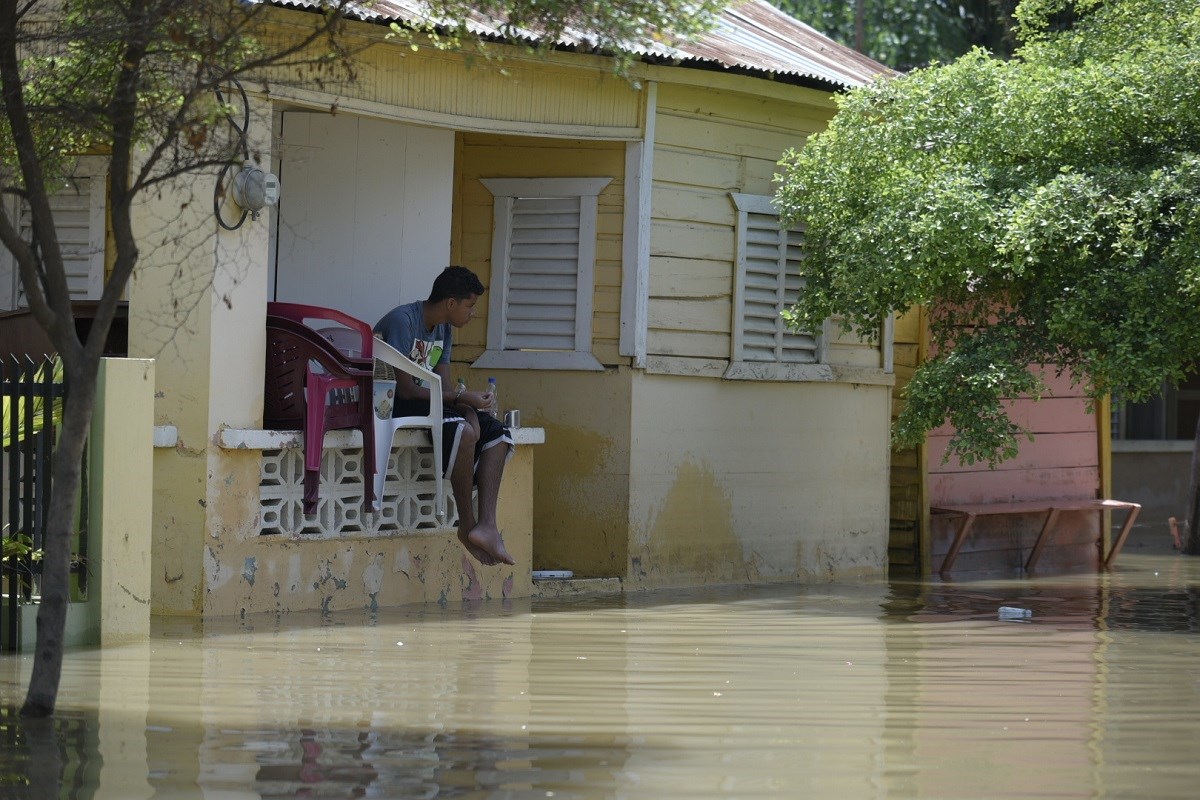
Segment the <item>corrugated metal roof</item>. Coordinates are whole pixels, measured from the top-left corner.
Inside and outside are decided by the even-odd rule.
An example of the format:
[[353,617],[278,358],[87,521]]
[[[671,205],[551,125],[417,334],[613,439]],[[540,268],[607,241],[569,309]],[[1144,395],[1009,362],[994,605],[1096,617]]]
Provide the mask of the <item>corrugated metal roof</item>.
[[[735,0],[723,11],[714,27],[693,41],[672,46],[659,43],[636,43],[623,49],[649,63],[670,62],[692,67],[743,71],[766,78],[792,78],[794,82],[815,82],[831,88],[850,88],[868,83],[881,74],[891,74],[887,67],[834,41],[762,0]],[[420,0],[378,0],[368,5],[352,3],[345,8],[348,16],[369,22],[406,24],[440,22],[430,16],[429,6]],[[531,44],[541,43],[543,37],[534,31],[505,29],[503,19],[476,12],[464,22],[471,33],[493,40],[521,40]],[[583,30],[567,28],[554,44],[563,47],[592,49],[597,37]],[[272,6],[311,9],[320,5],[319,0],[265,0]]]

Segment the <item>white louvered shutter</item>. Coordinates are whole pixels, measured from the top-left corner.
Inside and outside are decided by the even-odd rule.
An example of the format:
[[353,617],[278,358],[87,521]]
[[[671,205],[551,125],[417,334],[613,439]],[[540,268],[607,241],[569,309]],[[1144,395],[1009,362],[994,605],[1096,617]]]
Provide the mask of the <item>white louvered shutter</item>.
[[[100,297],[103,284],[105,229],[104,224],[104,179],[102,170],[99,174],[83,174],[69,179],[66,184],[49,198],[71,298],[75,300],[94,300]],[[32,221],[26,203],[21,203],[19,225],[20,234],[25,241],[32,241]],[[18,305],[25,305],[25,291],[18,286]]]
[[474,364],[478,367],[599,370],[604,368],[591,353],[593,303],[599,193],[613,180],[606,177],[580,178],[480,178],[480,182],[492,193],[494,202],[491,283],[489,290],[487,350]]
[[576,346],[576,314],[579,288],[580,224],[580,197],[549,197],[545,198],[514,198],[510,221],[504,349],[517,350],[574,350]]
[[795,303],[804,285],[802,273],[803,235],[799,230],[781,230],[777,215],[745,210],[740,233],[742,238],[741,303],[740,322],[741,360],[783,363],[814,363],[818,361],[819,343],[816,336],[790,331],[780,314],[788,306]]

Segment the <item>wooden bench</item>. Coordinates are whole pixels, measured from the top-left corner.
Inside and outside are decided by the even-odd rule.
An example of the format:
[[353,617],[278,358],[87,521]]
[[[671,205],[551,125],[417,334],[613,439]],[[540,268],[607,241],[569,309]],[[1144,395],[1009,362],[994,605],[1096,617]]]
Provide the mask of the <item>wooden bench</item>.
[[965,540],[979,516],[1045,513],[1046,517],[1036,541],[1025,564],[1025,572],[1031,572],[1051,536],[1056,521],[1060,513],[1066,511],[1095,511],[1128,510],[1128,516],[1120,532],[1103,561],[1103,569],[1109,569],[1123,546],[1142,507],[1136,503],[1106,499],[1067,499],[1063,500],[1044,500],[1004,503],[951,505],[931,507],[931,512],[962,517],[957,530],[939,571],[944,576],[949,573]]

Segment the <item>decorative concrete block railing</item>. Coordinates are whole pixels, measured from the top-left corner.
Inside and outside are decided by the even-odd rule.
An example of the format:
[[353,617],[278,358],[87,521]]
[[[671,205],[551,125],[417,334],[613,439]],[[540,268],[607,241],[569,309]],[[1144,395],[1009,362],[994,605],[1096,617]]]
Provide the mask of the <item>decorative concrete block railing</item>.
[[[436,516],[433,474],[433,454],[425,432],[400,430],[395,437],[384,482],[383,499],[380,512],[363,511],[362,440],[358,430],[339,430],[326,432],[321,469],[321,485],[317,515],[307,517],[302,514],[303,482],[303,434],[299,431],[272,431],[249,429],[223,429],[218,436],[218,446],[227,449],[253,449],[262,450],[260,534],[293,536],[334,537],[349,535],[390,535],[403,532],[454,530],[457,524],[457,513],[448,480],[445,484],[447,516],[440,524]],[[541,428],[518,428],[512,432],[517,445],[542,444],[545,435]]]

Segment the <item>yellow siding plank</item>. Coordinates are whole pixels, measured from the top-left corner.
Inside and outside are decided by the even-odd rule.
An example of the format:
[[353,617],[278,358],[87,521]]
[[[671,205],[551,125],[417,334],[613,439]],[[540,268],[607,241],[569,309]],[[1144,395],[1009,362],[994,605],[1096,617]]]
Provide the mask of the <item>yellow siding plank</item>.
[[736,208],[727,193],[715,193],[710,190],[671,186],[656,186],[653,194],[652,217],[690,222],[701,222],[732,227],[736,225]]
[[777,161],[787,149],[799,146],[802,142],[801,137],[782,131],[770,130],[755,126],[717,120],[675,116],[670,114],[659,114],[656,124],[656,140],[678,146],[702,146],[706,150]]
[[739,190],[742,184],[740,161],[736,156],[701,152],[691,149],[679,149],[658,144],[655,149],[653,175],[656,183],[668,184],[675,183],[727,191]]
[[652,225],[651,251],[653,256],[668,256],[699,259],[714,259],[725,260],[732,264],[734,260],[735,237],[731,228],[700,223],[683,223],[671,220],[654,219]]
[[[748,94],[729,92],[717,92],[706,88],[673,84],[661,84],[658,93],[659,114],[666,112],[701,116],[707,118],[753,124],[788,131],[814,132],[825,128],[831,115],[827,109]],[[705,109],[702,115],[696,113],[701,109]]]
[[671,299],[731,297],[733,288],[733,267],[732,263],[708,259],[690,259],[670,257],[657,257],[652,260],[650,274],[650,297]]
[[896,341],[894,345],[894,362],[898,369],[901,366],[915,368],[918,364],[919,349],[916,343],[901,342]]
[[[731,322],[732,304],[727,300],[712,300],[708,301],[688,300],[665,300],[652,298],[648,304],[649,327],[662,330],[714,332],[729,335]],[[724,348],[728,354],[728,345]]]
[[903,314],[895,315],[894,338],[897,343],[916,344],[920,342],[920,314],[915,311]]
[[648,332],[648,352],[655,355],[676,356],[699,358],[713,358],[728,359],[730,354],[730,341],[728,335],[707,333],[666,331],[651,328]]

